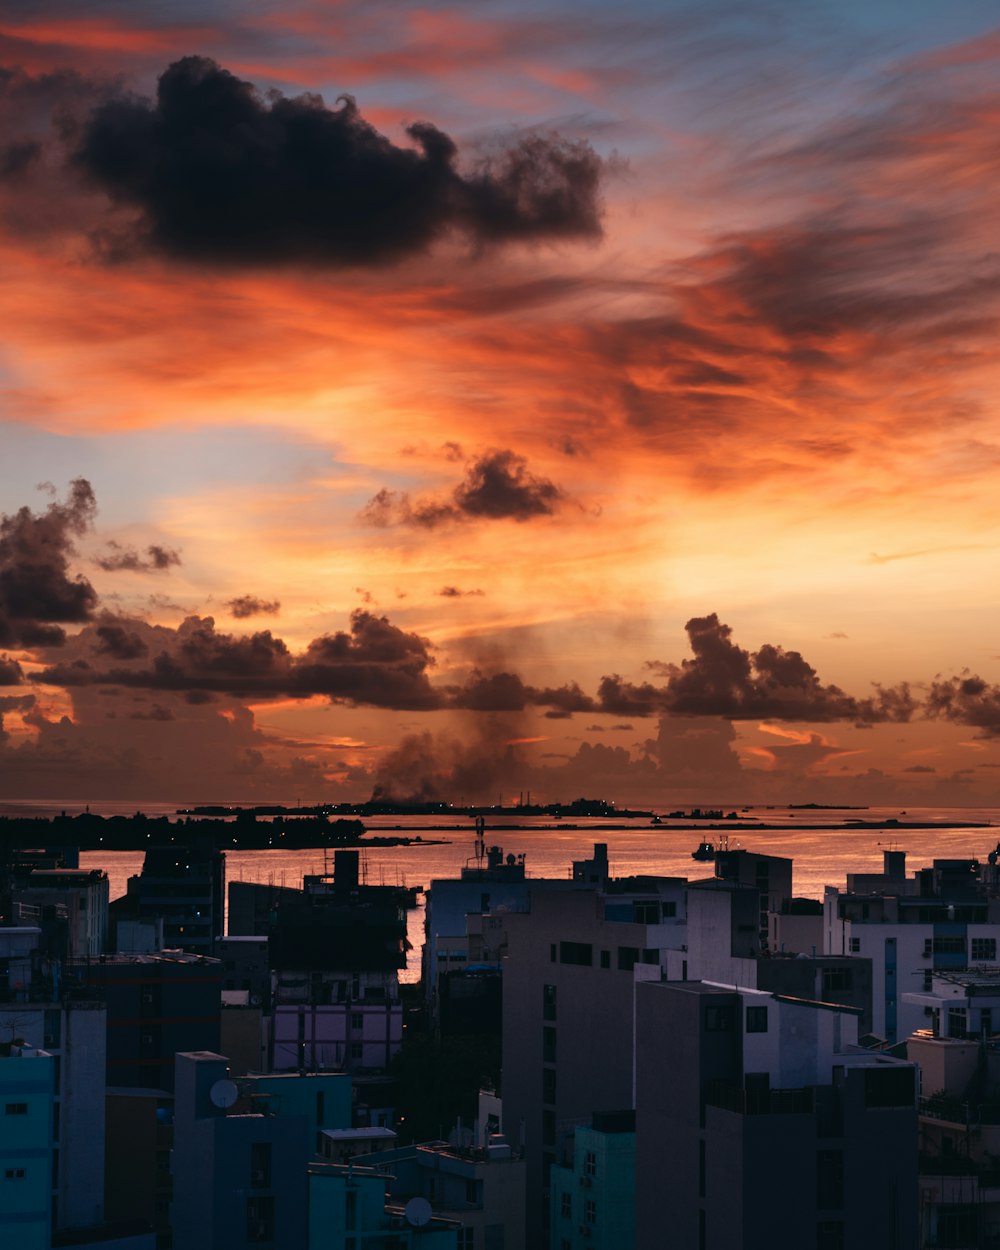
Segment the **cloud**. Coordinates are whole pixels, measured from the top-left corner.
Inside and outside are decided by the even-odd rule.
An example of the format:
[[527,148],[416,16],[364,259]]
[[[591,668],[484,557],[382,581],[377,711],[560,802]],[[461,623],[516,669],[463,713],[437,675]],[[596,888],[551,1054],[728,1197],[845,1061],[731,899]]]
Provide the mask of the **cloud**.
[[341,95],[332,110],[315,93],[289,98],[272,91],[266,97],[207,57],[188,56],[171,64],[159,79],[155,102],[122,94],[99,105],[87,120],[74,155],[76,165],[116,203],[139,211],[127,244],[198,262],[261,265],[305,263],[344,267],[382,265],[424,252],[443,236],[458,235],[478,248],[499,244],[599,237],[602,163],[589,145],[552,134],[530,133],[463,173],[457,169],[457,145],[428,121],[412,123],[405,131],[413,146],[399,147],[363,119],[353,98]]
[[92,526],[97,507],[90,483],[81,477],[72,481],[66,502],[52,501],[43,513],[34,513],[25,506],[13,515],[0,515],[0,645],[15,646],[59,645],[66,637],[61,625],[83,623],[90,619],[97,605],[97,593],[85,577],[69,575],[69,560],[75,553],[73,539],[83,535]]
[[0,656],[0,686],[13,686],[20,685],[24,680],[24,674],[19,662],[6,656]]
[[[200,698],[220,693],[239,698],[311,697],[319,694],[335,701],[405,710],[430,710],[443,706],[444,696],[429,683],[427,671],[434,662],[427,639],[395,627],[387,618],[359,609],[350,617],[350,629],[315,638],[301,654],[293,654],[284,641],[266,630],[247,635],[219,633],[212,618],[189,617],[176,629],[134,621],[105,621],[80,631],[67,658],[32,675],[32,681],[74,689],[100,685],[177,692]],[[103,661],[109,656],[120,662],[110,666]]]
[[652,661],[646,667],[668,680],[662,687],[648,682],[632,683],[615,674],[602,678],[597,694],[601,710],[612,714],[646,716],[666,711],[676,716],[719,716],[734,720],[758,718],[820,722],[850,720],[865,723],[909,720],[918,706],[905,683],[895,687],[876,686],[874,695],[860,700],[833,685],[824,685],[810,664],[800,654],[769,643],[752,653],[732,642],[732,630],[714,614],[689,620],[685,626],[694,657],[677,664]]
[[275,615],[279,613],[281,606],[280,601],[260,599],[256,596],[247,594],[227,601],[226,605],[229,609],[232,616],[237,619],[246,619],[256,615]]
[[926,714],[932,718],[938,718],[976,728],[981,731],[980,736],[988,738],[1000,737],[1000,685],[991,685],[977,675],[965,671],[960,675],[945,679],[939,678],[932,682],[924,705]]
[[537,477],[528,471],[526,459],[510,450],[489,450],[468,466],[464,480],[453,491],[450,501],[424,501],[412,502],[408,493],[381,489],[368,503],[359,516],[363,523],[379,527],[404,525],[430,529],[445,523],[474,520],[513,520],[523,522],[542,516],[552,515],[565,498],[562,490],[548,479]]
[[482,596],[486,593],[481,589],[477,588],[466,590],[450,585],[446,585],[436,592],[437,595],[447,598],[455,598],[473,596]]
[[926,765],[917,764],[905,768],[901,771],[905,773],[920,774],[932,774],[937,772],[936,768]]
[[106,554],[94,558],[94,563],[103,570],[109,572],[122,571],[145,572],[155,572],[162,571],[181,564],[181,557],[179,551],[154,544],[148,546],[144,555],[131,546],[123,545],[112,539],[108,541]]

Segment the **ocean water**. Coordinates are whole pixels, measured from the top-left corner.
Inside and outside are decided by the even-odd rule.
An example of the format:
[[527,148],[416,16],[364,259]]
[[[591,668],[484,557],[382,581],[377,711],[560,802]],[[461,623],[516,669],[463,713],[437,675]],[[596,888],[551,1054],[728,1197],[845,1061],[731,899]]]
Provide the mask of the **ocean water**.
[[[567,878],[573,861],[591,856],[595,842],[606,842],[612,875],[655,874],[697,879],[712,875],[712,865],[691,860],[691,852],[703,837],[717,841],[721,833],[704,825],[724,823],[730,845],[794,859],[793,888],[797,896],[821,898],[826,884],[844,887],[847,872],[880,872],[884,849],[905,850],[908,875],[937,858],[985,858],[1000,840],[1000,809],[878,808],[856,810],[759,808],[740,812],[743,821],[710,822],[670,821],[656,827],[643,820],[554,820],[549,817],[528,817],[515,821],[509,813],[486,825],[486,845],[500,845],[506,854],[524,855],[528,877]],[[364,821],[370,835],[420,836],[424,841],[407,846],[362,848],[362,878],[369,883],[427,887],[434,879],[456,877],[465,865],[474,862],[474,821],[463,817],[382,817]],[[322,851],[286,851],[279,849],[227,852],[227,879],[300,887],[304,875],[332,871],[332,855],[326,863]],[[128,877],[141,871],[143,852],[83,852],[80,865],[107,870],[112,899],[124,893]],[[408,936],[413,947],[403,981],[418,980],[424,913],[422,905],[409,912]],[[872,829],[843,827],[851,819],[875,822],[893,819],[933,827]],[[132,813],[136,804],[122,804],[120,813],[103,804],[92,809],[106,815]],[[172,804],[144,805],[148,815],[173,814]],[[33,814],[53,815],[52,803],[35,806]],[[83,810],[66,803],[59,810]],[[771,827],[753,827],[752,820]],[[0,806],[0,816],[11,810]]]

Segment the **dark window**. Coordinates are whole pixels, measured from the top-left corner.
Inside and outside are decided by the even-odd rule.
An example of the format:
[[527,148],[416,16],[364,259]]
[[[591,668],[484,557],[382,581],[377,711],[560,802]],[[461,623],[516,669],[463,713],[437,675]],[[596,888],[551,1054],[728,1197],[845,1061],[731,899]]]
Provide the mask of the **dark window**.
[[255,1189],[266,1189],[271,1187],[271,1143],[267,1142],[251,1143],[250,1159],[251,1187]]
[[705,1008],[704,1026],[706,1032],[725,1032],[732,1031],[735,1026],[734,1012],[732,1006],[710,1006]]
[[965,1008],[949,1007],[947,1015],[947,1035],[951,1038],[961,1039],[967,1037],[967,1012]]
[[586,1224],[591,1225],[596,1224],[597,1220],[597,1207],[596,1200],[589,1198],[585,1200],[584,1220]]
[[351,1013],[351,1028],[354,1030],[359,1030],[363,1028],[364,1018],[362,1013]]
[[542,1093],[542,1099],[543,1103],[552,1104],[556,1102],[556,1071],[552,1068],[543,1068]]
[[5,1109],[5,1115],[25,1115],[28,1111],[28,1103],[7,1103]]
[[865,1104],[866,1108],[887,1107],[912,1107],[914,1103],[914,1078],[913,1069],[906,1067],[878,1067],[865,1069]]
[[706,1144],[703,1139],[699,1141],[699,1197],[705,1198],[706,1188]]
[[568,1219],[572,1219],[572,1195],[568,1192],[563,1192],[561,1196],[561,1205],[560,1212],[562,1217]]
[[591,1177],[595,1176],[597,1171],[597,1164],[596,1153],[592,1151],[586,1151],[584,1161],[584,1175]]
[[556,1018],[556,987],[553,985],[543,985],[543,1019],[554,1021]]
[[971,961],[976,962],[994,962],[996,958],[996,938],[971,938]]
[[662,902],[662,915],[663,919],[676,918],[677,906],[675,901]]
[[746,1010],[746,1033],[766,1033],[768,1029],[767,1006],[748,1006]]
[[659,965],[659,954],[658,950],[650,948],[644,948],[642,954],[642,963],[646,965]]
[[817,1227],[817,1250],[844,1250],[844,1226],[842,1221],[821,1221]]
[[660,902],[637,902],[633,903],[633,919],[636,924],[658,924],[660,919]]
[[554,1063],[556,1060],[556,1050],[557,1032],[555,1028],[547,1027],[543,1029],[543,1063]]
[[822,987],[824,995],[847,992],[851,991],[853,984],[852,970],[840,967],[823,969],[823,980]]
[[859,953],[861,948],[860,937],[851,937],[849,940],[849,949],[851,953]]
[[619,946],[617,954],[618,964],[618,970],[631,971],[640,958],[640,953],[638,948],[626,947]]
[[817,1204],[820,1209],[837,1209],[843,1207],[843,1152],[839,1150],[819,1150],[817,1154]]
[[350,1050],[351,1058],[354,1060],[360,1060],[363,1056],[363,1043],[359,1042],[352,1042]]
[[557,947],[556,943],[550,943],[550,962],[557,962]]
[[556,1133],[555,1126],[555,1113],[551,1110],[543,1110],[542,1117],[542,1137],[543,1145],[548,1146],[554,1146]]
[[964,936],[935,936],[933,946],[933,954],[957,954],[964,955],[966,951],[966,940]]
[[5,1170],[5,1180],[17,1180],[25,1178],[25,1172],[24,1168],[9,1168]]
[[273,1197],[256,1196],[247,1199],[247,1241],[252,1243],[272,1241],[274,1237],[274,1201]]
[[602,950],[600,953],[600,967],[603,969],[610,969],[611,963],[610,950]]
[[567,941],[561,941],[560,945],[560,963],[579,966],[592,966],[593,960],[593,949],[591,944]]

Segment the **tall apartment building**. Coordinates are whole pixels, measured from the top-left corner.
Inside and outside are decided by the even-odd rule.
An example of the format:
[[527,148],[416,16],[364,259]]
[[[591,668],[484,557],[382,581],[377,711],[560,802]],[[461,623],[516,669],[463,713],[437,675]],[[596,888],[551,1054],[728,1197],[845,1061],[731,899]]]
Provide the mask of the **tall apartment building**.
[[0,1046],[0,1245],[23,1250],[50,1250],[52,1231],[52,1186],[55,1061],[48,1053],[32,1047],[2,1042]]
[[851,1009],[711,983],[643,981],[636,992],[636,1250],[771,1250],[778,1245],[828,1250],[908,1250],[916,1244],[917,1181],[916,1074],[914,1065],[857,1047],[857,1015]]
[[574,1128],[590,1123],[593,1112],[610,1112],[633,1106],[633,1023],[636,968],[658,977],[666,948],[684,943],[685,880],[641,877],[605,881],[603,888],[588,884],[550,891],[544,883],[529,894],[529,912],[507,916],[509,952],[504,964],[503,1107],[505,1134],[515,1149],[523,1148],[526,1162],[526,1245],[542,1245],[547,1237],[550,1169],[564,1158]]
[[633,1250],[635,1243],[635,1111],[594,1114],[590,1126],[580,1127],[574,1132],[572,1159],[569,1166],[553,1167],[551,1175],[550,1247],[554,1250]]

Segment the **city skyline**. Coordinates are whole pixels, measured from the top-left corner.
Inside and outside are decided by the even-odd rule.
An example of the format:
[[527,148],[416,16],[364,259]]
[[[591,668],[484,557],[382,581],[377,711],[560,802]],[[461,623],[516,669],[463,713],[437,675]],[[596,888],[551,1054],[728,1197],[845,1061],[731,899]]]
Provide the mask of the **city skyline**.
[[1000,762],[1000,686],[992,615],[998,500],[994,341],[999,284],[991,231],[999,33],[985,4],[726,4],[440,5],[326,3],[94,4],[0,4],[0,244],[4,261],[0,499],[0,799],[357,800],[374,791],[473,802],[529,790],[542,802],[590,796],[631,804],[798,802],[990,805]]

